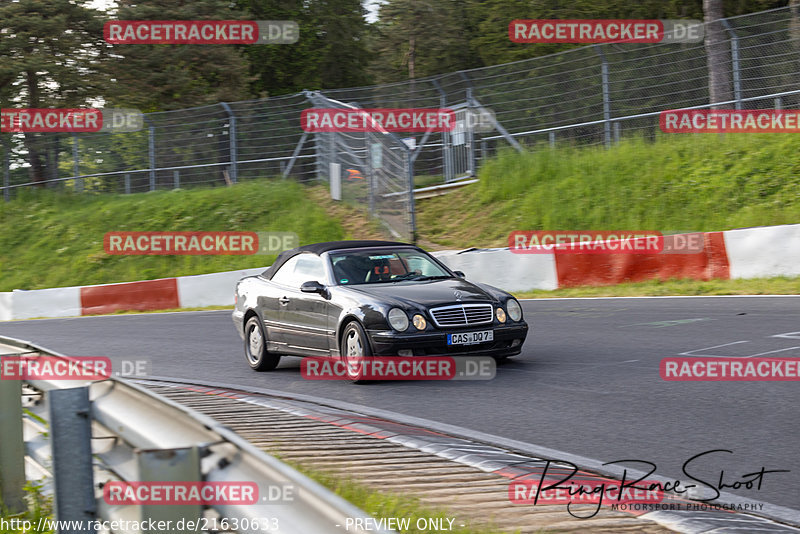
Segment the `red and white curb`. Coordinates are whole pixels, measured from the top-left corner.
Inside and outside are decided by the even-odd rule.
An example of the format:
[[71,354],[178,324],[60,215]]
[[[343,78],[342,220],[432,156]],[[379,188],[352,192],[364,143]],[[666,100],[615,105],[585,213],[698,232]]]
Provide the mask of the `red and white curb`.
[[[800,276],[800,224],[704,233],[704,249],[701,253],[681,254],[516,254],[506,248],[457,251],[441,251],[432,253],[452,269],[464,271],[469,280],[492,285],[508,291],[543,290],[592,285],[598,286],[657,279],[684,278],[700,280]],[[236,282],[243,277],[262,273],[266,267],[208,274],[123,283],[0,293],[0,321],[41,317],[66,317],[103,314],[118,311],[144,311],[207,306],[233,306],[233,293]]]

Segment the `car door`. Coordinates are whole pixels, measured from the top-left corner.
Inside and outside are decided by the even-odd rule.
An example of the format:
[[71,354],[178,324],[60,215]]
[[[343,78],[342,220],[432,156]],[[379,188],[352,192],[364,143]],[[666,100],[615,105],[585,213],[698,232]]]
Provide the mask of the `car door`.
[[287,288],[293,284],[294,273],[299,256],[295,256],[284,263],[272,277],[269,281],[265,281],[263,290],[259,292],[258,305],[264,324],[267,338],[269,342],[285,346],[287,330],[285,311],[285,304],[280,300],[286,296]]
[[290,350],[309,355],[322,355],[327,354],[329,347],[328,301],[324,296],[317,293],[304,293],[299,290],[303,282],[316,281],[327,286],[328,280],[322,258],[313,254],[301,254],[297,258],[291,281],[283,287],[279,300],[282,311],[282,320],[284,331],[284,340]]

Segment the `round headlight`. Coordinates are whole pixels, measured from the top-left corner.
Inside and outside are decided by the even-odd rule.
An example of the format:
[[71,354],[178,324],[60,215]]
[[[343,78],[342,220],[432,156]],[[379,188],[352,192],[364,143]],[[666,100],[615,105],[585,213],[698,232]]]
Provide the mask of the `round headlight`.
[[388,314],[388,320],[391,327],[398,331],[404,331],[408,328],[409,324],[408,318],[405,312],[398,308],[392,308]]
[[508,300],[506,304],[506,308],[508,312],[509,317],[514,321],[520,321],[522,318],[522,310],[520,304],[513,298]]
[[504,310],[500,307],[496,308],[496,314],[497,320],[501,323],[505,323],[506,321],[506,314]]
[[426,320],[421,314],[417,314],[413,316],[412,321],[414,326],[419,330],[423,330],[426,328],[427,322],[426,324]]

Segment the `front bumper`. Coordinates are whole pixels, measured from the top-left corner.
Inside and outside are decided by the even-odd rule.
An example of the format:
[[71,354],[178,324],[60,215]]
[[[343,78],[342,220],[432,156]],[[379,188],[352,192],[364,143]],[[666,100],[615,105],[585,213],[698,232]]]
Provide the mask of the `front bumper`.
[[[528,332],[528,325],[523,321],[509,325],[489,325],[467,329],[461,328],[450,331],[443,331],[400,333],[393,330],[367,330],[372,345],[375,356],[398,356],[398,351],[413,350],[414,356],[512,356],[520,353]],[[493,341],[471,345],[461,345],[447,346],[447,333],[487,330],[493,330]]]

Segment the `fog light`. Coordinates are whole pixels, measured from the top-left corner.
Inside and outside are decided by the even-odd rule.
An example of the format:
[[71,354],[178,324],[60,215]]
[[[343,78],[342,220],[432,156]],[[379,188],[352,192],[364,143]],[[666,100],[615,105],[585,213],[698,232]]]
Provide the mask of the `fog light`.
[[426,328],[426,324],[427,324],[425,319],[422,315],[418,314],[415,314],[412,320],[414,326],[419,330],[423,330]]
[[521,341],[520,339],[513,339],[511,343],[511,347],[515,347],[519,345],[520,345]]
[[413,356],[413,350],[409,349],[406,349],[402,350],[398,350],[398,356]]
[[506,314],[504,310],[502,308],[498,307],[497,309],[496,307],[496,314],[497,320],[501,323],[505,323],[506,321]]

